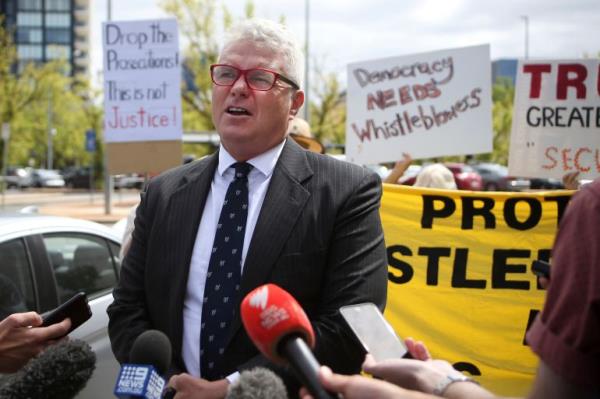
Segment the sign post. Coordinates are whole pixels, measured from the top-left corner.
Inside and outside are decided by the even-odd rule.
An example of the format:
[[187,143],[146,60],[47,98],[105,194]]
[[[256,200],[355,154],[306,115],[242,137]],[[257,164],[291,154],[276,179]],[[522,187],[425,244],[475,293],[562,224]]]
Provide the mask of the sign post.
[[5,202],[5,192],[7,184],[6,183],[7,174],[8,156],[8,152],[10,133],[10,123],[3,123],[2,126],[3,153],[2,172],[2,180],[1,184],[2,196],[2,207],[4,210]]
[[94,169],[94,158],[93,154],[95,153],[96,149],[96,133],[94,129],[90,129],[85,132],[86,136],[85,141],[85,147],[86,151],[90,153],[91,155],[89,179],[90,195],[90,203],[93,203],[94,183],[95,170]]

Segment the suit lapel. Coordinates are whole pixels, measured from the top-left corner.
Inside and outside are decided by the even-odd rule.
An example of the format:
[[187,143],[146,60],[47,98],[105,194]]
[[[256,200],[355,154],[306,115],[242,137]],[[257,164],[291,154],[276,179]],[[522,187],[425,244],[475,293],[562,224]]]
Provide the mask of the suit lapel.
[[[165,226],[168,230],[167,234],[177,238],[170,254],[173,273],[173,292],[177,294],[171,298],[171,309],[182,309],[185,296],[191,258],[200,221],[207,197],[218,162],[218,152],[215,153],[201,161],[184,177],[180,186],[172,195],[169,202],[167,214],[169,219]],[[183,329],[183,311],[170,313],[175,317],[171,318],[173,322],[172,328],[174,339],[173,348],[181,348]],[[182,366],[184,361],[180,359]]]
[[[240,295],[235,309],[239,310],[242,299],[253,289],[266,282],[294,226],[311,194],[303,185],[304,181],[312,176],[313,172],[307,160],[305,151],[292,140],[288,139],[281,154],[272,176],[253,234],[245,261],[242,277]],[[238,311],[235,315],[227,342],[232,338],[235,333],[241,326],[241,319]]]

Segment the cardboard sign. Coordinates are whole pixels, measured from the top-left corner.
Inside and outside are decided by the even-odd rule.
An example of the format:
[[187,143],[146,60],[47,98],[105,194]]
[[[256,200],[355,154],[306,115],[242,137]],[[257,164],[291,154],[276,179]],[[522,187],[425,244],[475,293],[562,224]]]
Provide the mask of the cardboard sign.
[[600,175],[600,60],[585,60],[519,61],[517,75],[509,158],[509,173],[516,176],[561,178],[565,173],[579,171],[580,177],[592,179]]
[[488,152],[492,150],[491,91],[491,70],[489,45],[477,46],[354,63],[348,66],[348,82],[346,144],[347,159],[352,162],[366,164],[395,161],[402,158],[402,152],[410,153],[413,158],[420,158]]
[[103,24],[104,78],[104,105],[105,109],[104,128],[104,135],[106,143],[145,141],[181,140],[182,134],[181,99],[180,91],[181,63],[179,51],[177,23],[175,19],[109,22]]
[[385,315],[400,337],[411,337],[425,341],[434,358],[445,359],[480,382],[485,387],[502,396],[527,396],[539,361],[524,341],[525,333],[543,305],[545,294],[530,269],[533,259],[549,260],[558,224],[573,192],[565,191],[526,193],[497,193],[426,189],[384,184],[381,211],[388,257],[388,294]]

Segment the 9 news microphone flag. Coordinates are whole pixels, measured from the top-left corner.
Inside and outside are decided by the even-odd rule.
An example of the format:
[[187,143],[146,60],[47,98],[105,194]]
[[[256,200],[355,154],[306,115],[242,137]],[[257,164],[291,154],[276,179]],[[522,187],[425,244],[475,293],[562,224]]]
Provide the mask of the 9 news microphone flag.
[[159,330],[147,330],[136,338],[133,344],[130,356],[131,363],[123,364],[116,383],[114,391],[115,396],[119,398],[127,398],[136,397],[150,399],[161,399],[165,385],[165,381],[162,377],[169,367],[171,360],[171,344],[167,336]]

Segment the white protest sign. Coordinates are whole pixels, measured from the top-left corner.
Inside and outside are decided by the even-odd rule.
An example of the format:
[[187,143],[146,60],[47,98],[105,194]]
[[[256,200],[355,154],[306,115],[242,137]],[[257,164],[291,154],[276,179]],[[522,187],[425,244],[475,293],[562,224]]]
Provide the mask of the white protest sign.
[[124,21],[103,23],[104,84],[105,142],[122,142],[172,140],[182,140],[181,98],[180,94],[181,64],[179,51],[177,23],[175,19],[162,19],[158,20]]
[[405,151],[415,158],[481,153],[492,151],[491,92],[491,75],[490,52],[488,45],[476,46],[374,60],[351,64],[348,68],[347,122],[346,127],[346,157],[351,162],[366,164],[399,160]]
[[600,59],[587,59],[585,60],[521,60],[518,65],[509,158],[509,173],[516,176],[561,178],[567,172],[580,171],[580,177],[593,178],[600,175]]

